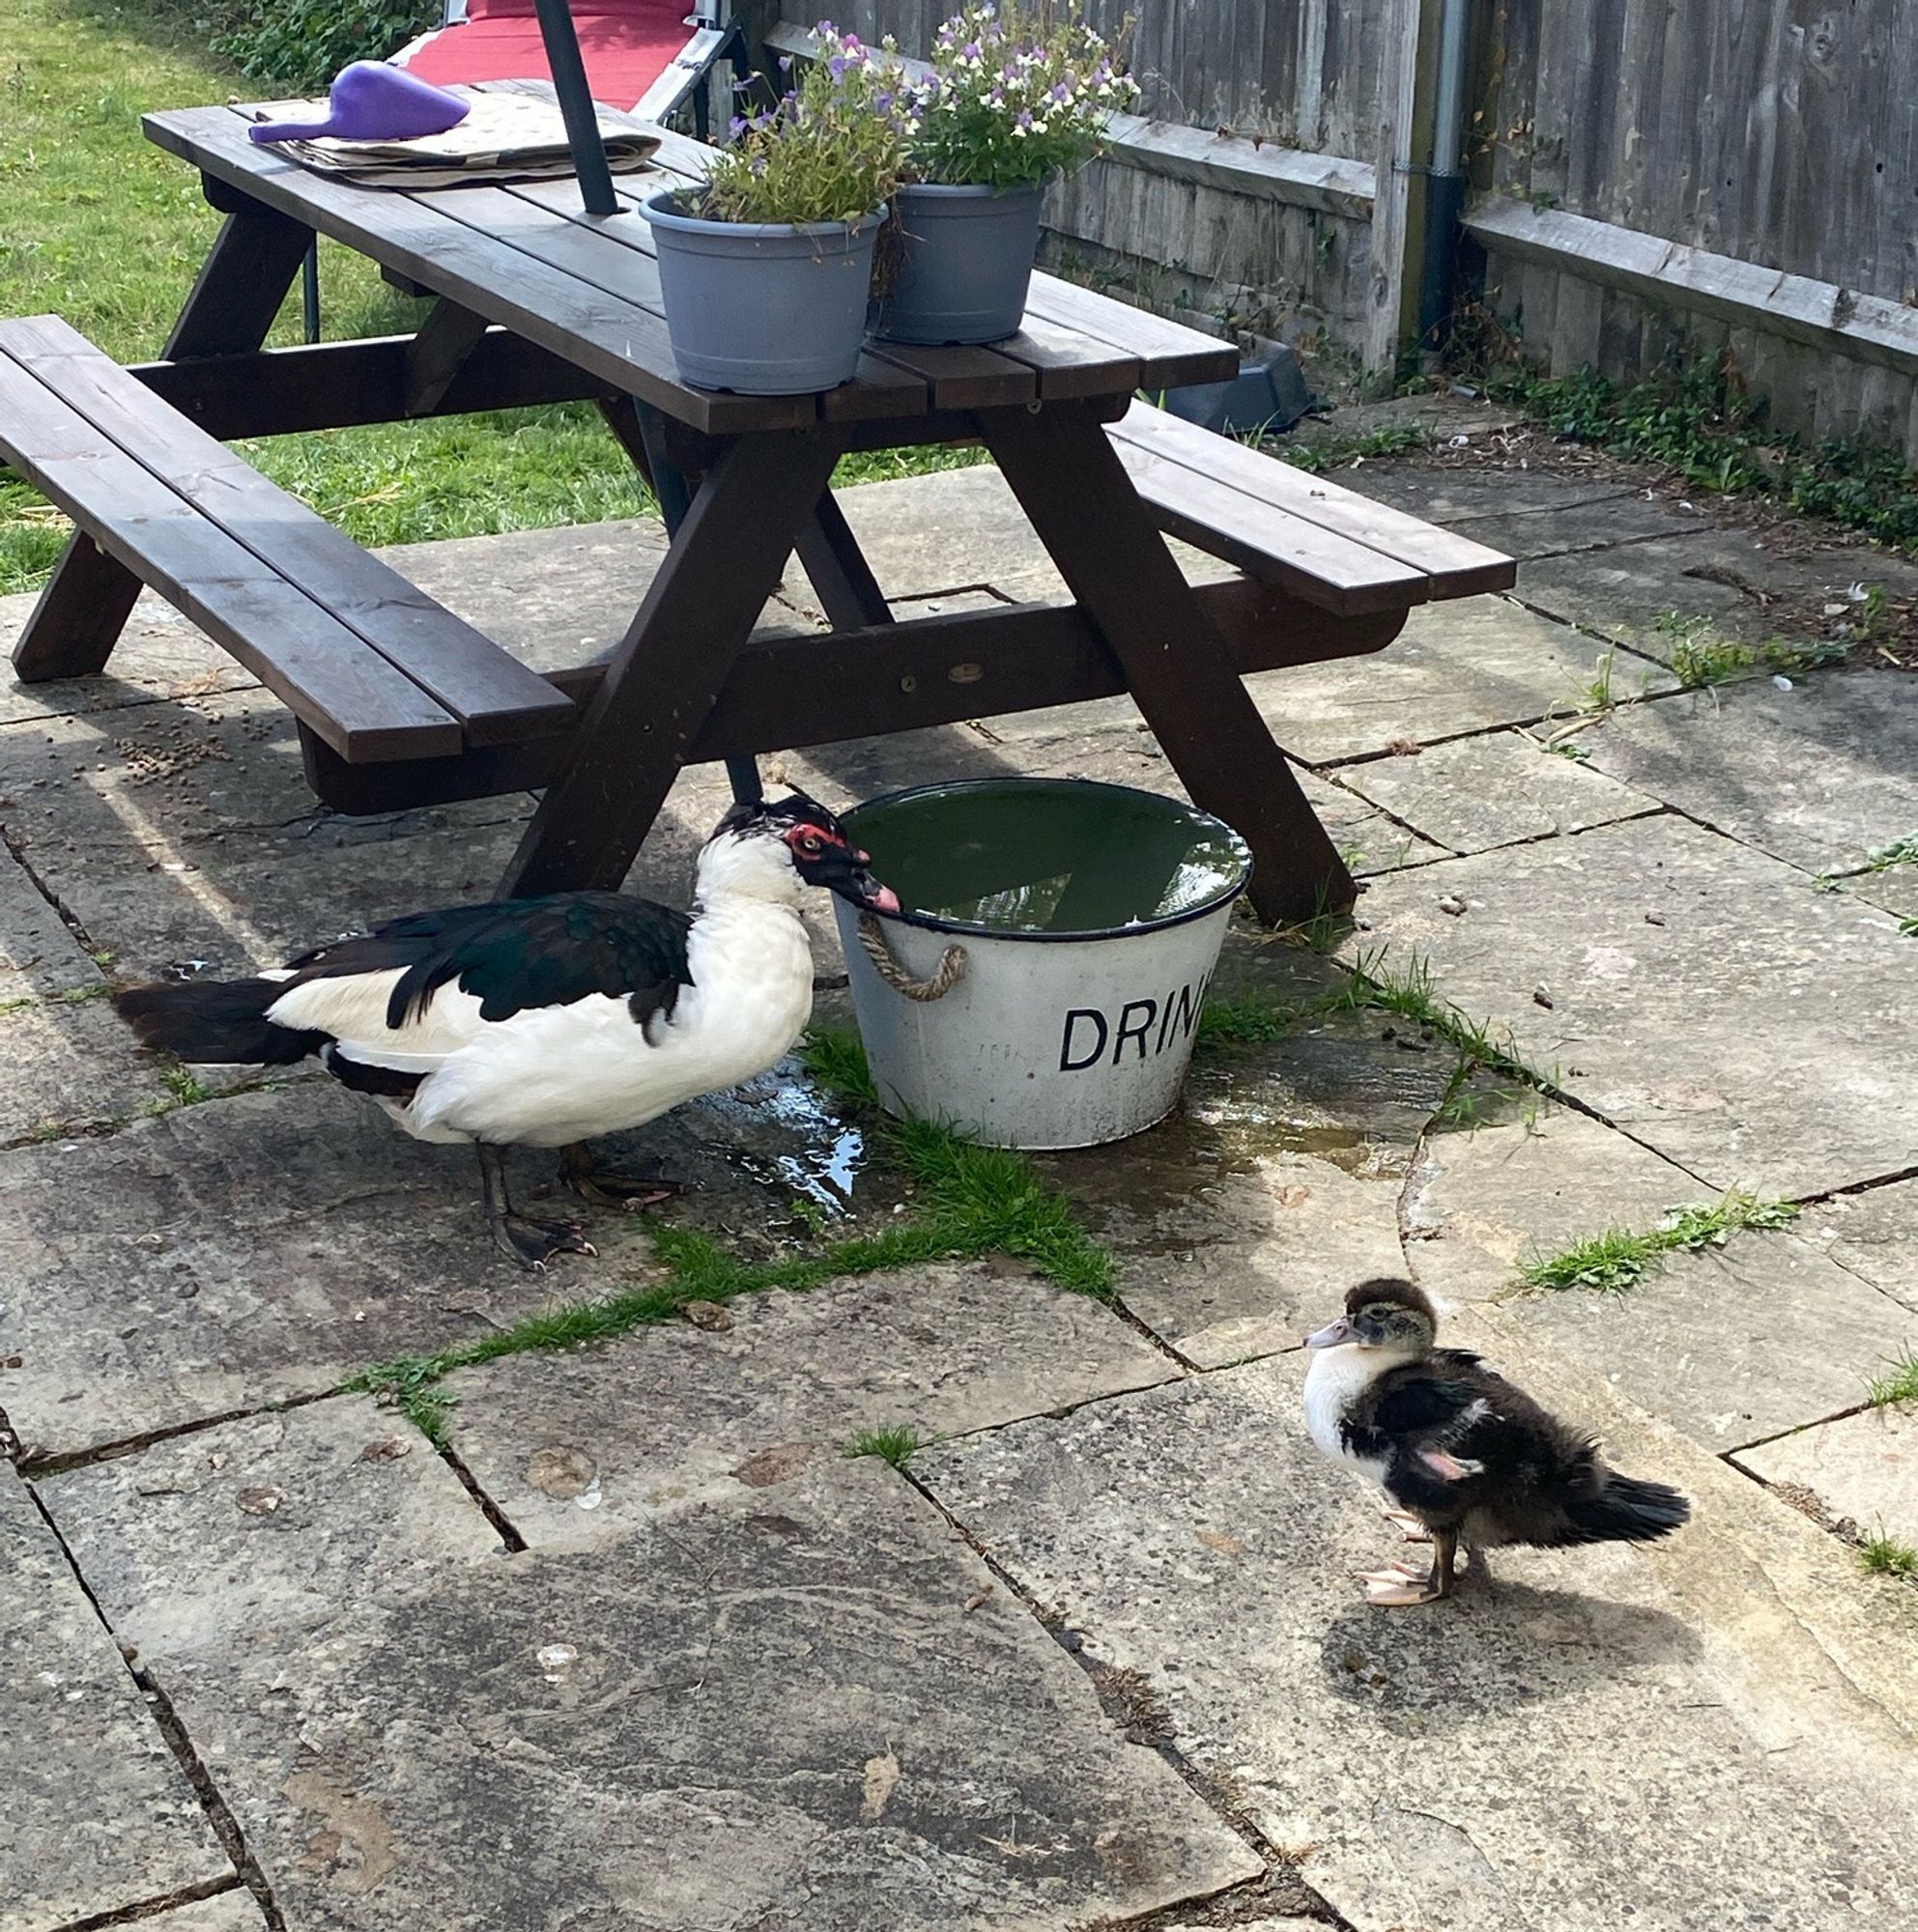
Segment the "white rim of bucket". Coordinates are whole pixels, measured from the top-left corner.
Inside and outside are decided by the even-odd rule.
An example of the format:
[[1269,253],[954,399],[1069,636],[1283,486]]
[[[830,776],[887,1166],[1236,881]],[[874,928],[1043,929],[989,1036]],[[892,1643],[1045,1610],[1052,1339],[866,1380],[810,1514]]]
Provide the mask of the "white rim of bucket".
[[1142,788],[1084,779],[1016,778],[958,781],[918,785],[877,795],[839,815],[849,834],[863,813],[926,796],[1034,786],[1059,790],[1095,791],[1146,799],[1183,813],[1193,822],[1217,827],[1232,840],[1239,852],[1239,874],[1235,882],[1196,905],[1175,914],[1112,928],[1067,931],[1022,931],[954,920],[913,909],[884,912],[868,907],[877,921],[895,921],[931,931],[1010,942],[1084,944],[1117,940],[1172,928],[1201,919],[1239,898],[1250,882],[1254,862],[1244,838],[1231,825],[1214,815]]

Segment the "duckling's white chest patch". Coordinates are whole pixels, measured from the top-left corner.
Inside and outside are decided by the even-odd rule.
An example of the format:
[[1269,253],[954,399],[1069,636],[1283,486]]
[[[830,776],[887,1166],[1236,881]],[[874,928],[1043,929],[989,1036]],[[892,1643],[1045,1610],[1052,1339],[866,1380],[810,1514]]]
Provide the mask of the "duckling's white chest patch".
[[1369,1387],[1382,1368],[1388,1366],[1355,1345],[1314,1350],[1303,1389],[1304,1417],[1311,1439],[1324,1454],[1362,1473],[1374,1483],[1383,1484],[1387,1463],[1381,1460],[1357,1456],[1349,1449],[1346,1425],[1354,1405]]

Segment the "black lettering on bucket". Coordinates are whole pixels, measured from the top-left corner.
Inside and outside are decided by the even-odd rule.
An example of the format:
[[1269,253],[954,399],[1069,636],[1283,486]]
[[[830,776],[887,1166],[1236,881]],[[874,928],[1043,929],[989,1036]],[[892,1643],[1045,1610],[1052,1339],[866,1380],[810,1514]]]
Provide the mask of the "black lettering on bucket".
[[[1116,1067],[1123,1060],[1123,1049],[1128,1040],[1135,1040],[1139,1049],[1138,1058],[1142,1064],[1148,1057],[1146,1036],[1158,1014],[1159,1005],[1156,999],[1147,998],[1130,1002],[1122,1009],[1114,1039],[1113,1064]],[[1131,1022],[1133,1014],[1144,1014],[1135,1026]]]
[[[1108,1027],[1102,1012],[1096,1009],[1069,1009],[1062,1038],[1059,1071],[1082,1070],[1095,1065],[1102,1058],[1108,1037]],[[1097,1037],[1090,1053],[1080,1058],[1074,1059],[1074,1029],[1080,1020],[1090,1021],[1097,1031]]]
[[1167,1045],[1169,1035],[1176,1016],[1179,1037],[1184,1038],[1190,1034],[1202,1006],[1210,979],[1209,975],[1200,981],[1196,997],[1189,985],[1180,987],[1175,995],[1168,995],[1161,1021],[1156,1050],[1162,1053]]

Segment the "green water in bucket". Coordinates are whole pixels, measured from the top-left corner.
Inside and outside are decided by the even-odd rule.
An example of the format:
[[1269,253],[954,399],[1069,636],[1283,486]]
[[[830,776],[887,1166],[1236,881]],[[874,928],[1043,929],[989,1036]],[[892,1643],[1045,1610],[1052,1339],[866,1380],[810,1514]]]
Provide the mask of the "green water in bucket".
[[1190,917],[1239,891],[1250,867],[1245,845],[1230,828],[1173,800],[1087,781],[992,780],[925,787],[873,801],[846,815],[848,829],[873,855],[873,872],[896,893],[908,920],[1008,934],[1096,935]]

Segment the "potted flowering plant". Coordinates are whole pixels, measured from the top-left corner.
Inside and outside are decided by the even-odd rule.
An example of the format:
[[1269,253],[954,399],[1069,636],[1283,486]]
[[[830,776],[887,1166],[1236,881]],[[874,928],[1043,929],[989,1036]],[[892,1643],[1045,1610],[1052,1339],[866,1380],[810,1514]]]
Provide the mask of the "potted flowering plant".
[[906,139],[904,178],[893,201],[896,253],[877,310],[877,334],[909,343],[986,343],[1012,335],[1020,326],[1038,239],[1042,194],[1049,180],[1078,167],[1100,151],[1112,113],[1132,105],[1140,89],[1079,13],[1078,1],[974,0],[939,28],[928,75],[902,83],[902,100],[887,107],[902,118]]
[[820,23],[820,56],[773,107],[731,122],[732,145],[715,156],[702,185],[656,194],[642,206],[654,231],[666,316],[678,373],[690,384],[753,393],[794,393],[836,386],[854,375],[866,325],[874,242],[901,171],[903,138],[894,75],[855,37]]

